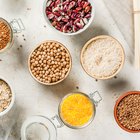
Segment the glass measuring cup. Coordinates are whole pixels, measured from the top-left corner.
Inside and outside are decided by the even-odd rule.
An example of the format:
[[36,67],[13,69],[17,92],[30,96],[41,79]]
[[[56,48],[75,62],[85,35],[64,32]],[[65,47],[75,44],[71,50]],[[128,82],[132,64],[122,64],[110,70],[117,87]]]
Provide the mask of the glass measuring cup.
[[0,50],[0,53],[2,53],[6,51],[7,49],[11,48],[14,42],[14,35],[15,33],[19,33],[26,28],[24,26],[21,19],[14,19],[10,22],[9,22],[6,20],[0,17],[0,22],[1,20],[4,24],[5,22],[5,26],[6,24],[10,31],[10,40],[7,44],[5,48],[4,46],[4,48]]
[[[95,116],[96,112],[96,108],[98,104],[102,99],[102,98],[99,93],[100,92],[96,91],[95,92],[88,95],[84,93],[79,92],[71,93],[65,96],[61,101],[58,108],[58,115],[56,115],[53,117],[51,119],[44,116],[33,116],[25,120],[25,121],[22,126],[21,131],[21,140],[28,140],[27,137],[27,129],[31,127],[34,124],[38,124],[42,125],[46,129],[46,133],[48,133],[49,134],[48,139],[49,140],[56,140],[57,138],[57,128],[60,128],[64,126],[65,125],[70,128],[75,129],[79,129],[87,127],[93,120]],[[93,104],[93,108],[94,112],[91,118],[85,125],[81,126],[74,126],[70,125],[64,121],[64,120],[60,114],[60,110],[61,104],[68,96],[74,94],[78,94],[76,93],[83,95],[89,99],[92,103]]]

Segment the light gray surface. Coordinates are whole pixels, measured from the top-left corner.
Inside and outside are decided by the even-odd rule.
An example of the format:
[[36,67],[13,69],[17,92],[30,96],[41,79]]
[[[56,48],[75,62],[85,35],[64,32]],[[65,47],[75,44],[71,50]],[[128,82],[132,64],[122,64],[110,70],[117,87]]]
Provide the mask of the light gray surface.
[[125,39],[128,43],[131,48],[133,48],[133,0],[104,0],[104,1],[112,16],[118,26],[118,27],[123,35]]
[[[120,7],[121,0],[119,0],[117,4],[115,0],[106,0],[108,7],[112,11],[110,15],[105,8],[103,3],[99,0],[95,0],[96,10],[95,23],[86,31],[82,34],[75,37],[66,37],[53,32],[49,27],[45,28],[44,25],[46,25],[42,12],[42,7],[44,0],[37,1],[27,0],[0,0],[0,7],[1,11],[0,15],[9,21],[15,18],[21,17],[25,25],[26,30],[15,38],[15,42],[13,48],[4,54],[0,55],[0,59],[3,59],[0,63],[0,76],[9,82],[13,89],[16,94],[16,105],[13,111],[4,117],[0,121],[0,136],[4,135],[5,130],[8,130],[13,123],[14,125],[11,136],[10,136],[9,140],[19,140],[20,136],[20,131],[21,125],[25,118],[31,115],[36,115],[40,114],[49,117],[49,118],[57,114],[58,105],[62,97],[68,93],[73,91],[77,91],[76,87],[78,86],[80,91],[87,93],[87,94],[96,90],[98,90],[103,97],[103,101],[99,105],[97,109],[97,113],[94,122],[88,127],[84,129],[80,130],[74,130],[64,127],[58,130],[58,140],[94,140],[92,139],[101,140],[103,139],[108,140],[140,140],[140,134],[130,134],[120,129],[116,123],[113,116],[113,109],[115,102],[119,95],[126,91],[131,90],[140,90],[140,74],[133,69],[132,63],[132,54],[129,49],[129,45],[131,48],[132,41],[129,39],[132,39],[132,29],[130,22],[132,22],[130,14],[129,2],[126,6],[124,2],[122,2],[124,7]],[[86,75],[81,67],[79,59],[80,51],[85,42],[94,36],[101,34],[108,34],[113,36],[117,38],[123,45],[125,49],[126,55],[126,62],[125,66],[118,76],[118,78],[105,81],[99,81],[97,82],[93,79]],[[28,56],[31,51],[37,44],[47,39],[52,39],[57,40],[65,44],[70,51],[72,55],[73,61],[73,68],[69,76],[65,81],[58,85],[50,87],[41,85],[35,82],[30,75],[28,71],[27,62]],[[115,8],[119,8],[119,12],[116,12]],[[119,31],[115,23],[117,23],[120,30]],[[126,36],[123,37],[120,32],[120,31]],[[113,21],[111,15],[112,15],[116,22]],[[127,40],[127,43],[124,41],[124,37]],[[126,12],[120,12],[121,10],[124,11],[127,9]],[[129,33],[127,32],[128,28],[130,28]],[[18,47],[23,44],[22,48]],[[2,136],[0,140],[3,140]],[[25,37],[21,36],[24,34]],[[123,27],[124,24],[125,30]],[[26,38],[26,41],[23,39]]]

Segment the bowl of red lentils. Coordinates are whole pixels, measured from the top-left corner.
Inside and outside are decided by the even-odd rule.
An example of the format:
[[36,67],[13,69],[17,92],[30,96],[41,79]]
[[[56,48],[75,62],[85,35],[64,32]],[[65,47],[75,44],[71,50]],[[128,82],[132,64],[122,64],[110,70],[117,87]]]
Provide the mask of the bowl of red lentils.
[[35,80],[42,84],[47,85],[54,85],[59,83],[63,81],[69,75],[72,65],[72,61],[71,56],[69,51],[64,45],[59,42],[51,40],[48,40],[40,44],[33,50],[29,56],[28,63],[30,73]]
[[94,4],[93,0],[62,0],[64,1],[59,0],[53,1],[55,0],[45,0],[44,6],[43,10],[44,16],[48,25],[53,29],[58,32],[64,35],[76,35],[83,32],[84,31],[89,27],[93,20],[95,15],[95,11]]
[[128,132],[133,133],[140,133],[140,91],[131,91],[126,93],[125,93],[121,96],[120,96],[115,105],[114,110],[114,116],[117,123],[122,129]]

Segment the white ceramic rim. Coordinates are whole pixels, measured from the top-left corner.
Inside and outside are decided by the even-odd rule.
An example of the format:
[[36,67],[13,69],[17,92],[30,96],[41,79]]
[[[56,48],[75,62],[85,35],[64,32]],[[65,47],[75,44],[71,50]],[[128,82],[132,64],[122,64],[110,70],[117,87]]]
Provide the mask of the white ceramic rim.
[[84,28],[79,30],[79,31],[72,33],[65,33],[58,30],[54,27],[52,25],[47,17],[45,10],[46,12],[46,4],[48,0],[45,0],[44,3],[43,7],[43,11],[44,17],[47,23],[50,27],[51,28],[55,31],[61,34],[69,36],[76,35],[81,33],[85,31],[91,24],[95,16],[95,6],[93,5],[95,5],[93,1],[94,0],[88,0],[92,6],[91,18],[90,19],[86,25],[85,24]]
[[7,109],[3,110],[5,111],[0,112],[0,117],[4,116],[6,114],[10,111],[14,104],[15,100],[15,94],[10,86],[6,81],[1,78],[0,79],[0,80],[4,81],[9,87],[11,91],[12,95],[12,99],[10,104]]

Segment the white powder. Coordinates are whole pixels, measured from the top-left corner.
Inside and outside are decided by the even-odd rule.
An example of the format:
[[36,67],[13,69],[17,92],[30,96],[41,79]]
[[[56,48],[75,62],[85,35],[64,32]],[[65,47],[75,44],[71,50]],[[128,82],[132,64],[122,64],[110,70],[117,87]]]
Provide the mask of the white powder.
[[100,79],[106,79],[111,76],[117,73],[121,66],[124,60],[124,53],[122,48],[120,44],[114,39],[110,37],[105,37],[107,38],[98,38],[98,39],[93,41],[89,44],[88,45],[84,51],[82,55],[82,63],[84,68],[87,72],[87,73],[95,78]]

